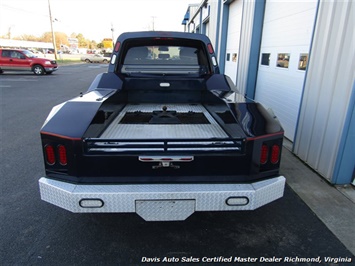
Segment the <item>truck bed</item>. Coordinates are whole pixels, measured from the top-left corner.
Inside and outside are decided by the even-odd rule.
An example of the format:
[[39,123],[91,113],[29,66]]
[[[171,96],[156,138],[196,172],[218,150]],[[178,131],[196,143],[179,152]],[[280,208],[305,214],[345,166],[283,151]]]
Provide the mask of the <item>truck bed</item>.
[[171,110],[176,111],[176,114],[203,114],[207,122],[195,123],[192,124],[188,122],[177,124],[154,124],[141,122],[133,123],[123,123],[123,119],[126,115],[136,113],[138,117],[141,114],[153,114],[154,111],[161,111],[163,104],[127,104],[119,114],[101,135],[99,138],[104,139],[196,139],[219,138],[228,138],[228,136],[202,104],[166,104],[167,110]]

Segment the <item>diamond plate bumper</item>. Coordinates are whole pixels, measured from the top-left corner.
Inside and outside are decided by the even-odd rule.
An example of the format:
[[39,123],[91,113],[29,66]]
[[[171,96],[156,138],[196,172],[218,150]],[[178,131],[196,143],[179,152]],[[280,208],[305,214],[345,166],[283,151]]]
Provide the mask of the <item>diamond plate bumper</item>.
[[143,219],[150,221],[184,220],[196,211],[224,211],[253,210],[271,202],[283,196],[285,181],[285,176],[277,177],[249,184],[147,184],[125,185],[78,185],[54,180],[43,177],[39,180],[41,199],[45,201],[75,213],[130,213],[135,212],[140,215]]

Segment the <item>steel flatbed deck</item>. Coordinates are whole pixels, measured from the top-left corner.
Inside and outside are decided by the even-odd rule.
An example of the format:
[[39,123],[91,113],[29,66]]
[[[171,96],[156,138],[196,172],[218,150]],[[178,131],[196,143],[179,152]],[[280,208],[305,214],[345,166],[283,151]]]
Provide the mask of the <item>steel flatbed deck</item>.
[[[99,138],[104,139],[180,139],[184,138],[189,139],[220,138],[227,138],[228,136],[221,127],[209,113],[202,104],[127,104],[125,107],[113,121],[107,129],[103,132]],[[154,111],[161,110],[163,106],[167,106],[168,110],[175,110],[178,114],[191,112],[198,113],[202,113],[208,121],[208,123],[200,124],[145,124],[141,123],[137,124],[125,124],[121,122],[124,116],[128,113],[133,113],[137,112],[146,113],[153,113]]]

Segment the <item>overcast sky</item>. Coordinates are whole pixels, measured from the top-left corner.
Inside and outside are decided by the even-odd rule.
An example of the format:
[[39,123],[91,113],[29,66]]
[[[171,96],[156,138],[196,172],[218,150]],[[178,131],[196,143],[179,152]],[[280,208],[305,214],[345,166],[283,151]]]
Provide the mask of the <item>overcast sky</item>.
[[[182,21],[189,4],[200,3],[202,0],[50,0],[52,14],[52,18],[59,20],[53,23],[54,31],[63,32],[69,36],[72,32],[81,33],[87,38],[91,40],[100,41],[104,38],[109,38],[112,36],[111,23],[114,29],[114,38],[124,31],[129,31],[152,30],[154,20],[154,30],[168,30],[183,31]],[[0,36],[7,35],[10,28],[12,38],[24,34],[39,36],[45,32],[50,30],[50,26],[48,0],[0,0]]]

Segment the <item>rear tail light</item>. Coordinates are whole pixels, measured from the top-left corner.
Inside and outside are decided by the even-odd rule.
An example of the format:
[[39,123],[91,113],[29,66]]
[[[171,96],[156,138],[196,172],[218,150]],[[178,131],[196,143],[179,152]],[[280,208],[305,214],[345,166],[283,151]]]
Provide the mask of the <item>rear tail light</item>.
[[267,145],[263,144],[261,148],[260,163],[262,164],[266,164],[268,159],[268,152],[269,150]]
[[65,166],[66,166],[68,162],[67,157],[67,150],[65,146],[61,144],[60,144],[56,146],[50,144],[46,144],[44,148],[45,158],[46,163],[49,165],[55,165],[58,161],[60,165]]
[[118,52],[120,47],[120,42],[116,42],[114,49],[115,52]]
[[66,149],[64,145],[58,145],[57,150],[58,148],[59,162],[60,164],[64,166],[67,165],[67,154]]
[[261,165],[265,165],[270,164],[270,163],[275,165],[279,163],[280,159],[281,149],[280,145],[276,144],[273,144],[269,142],[270,143],[266,143],[262,144],[260,154],[260,163]]
[[271,149],[271,158],[270,160],[272,164],[277,164],[279,162],[280,152],[280,147],[277,145],[273,145]]
[[212,44],[209,43],[207,46],[208,50],[209,53],[212,54],[214,53],[214,50]]
[[45,148],[45,153],[46,163],[50,165],[54,165],[56,161],[55,152],[53,146],[49,145],[46,145]]

